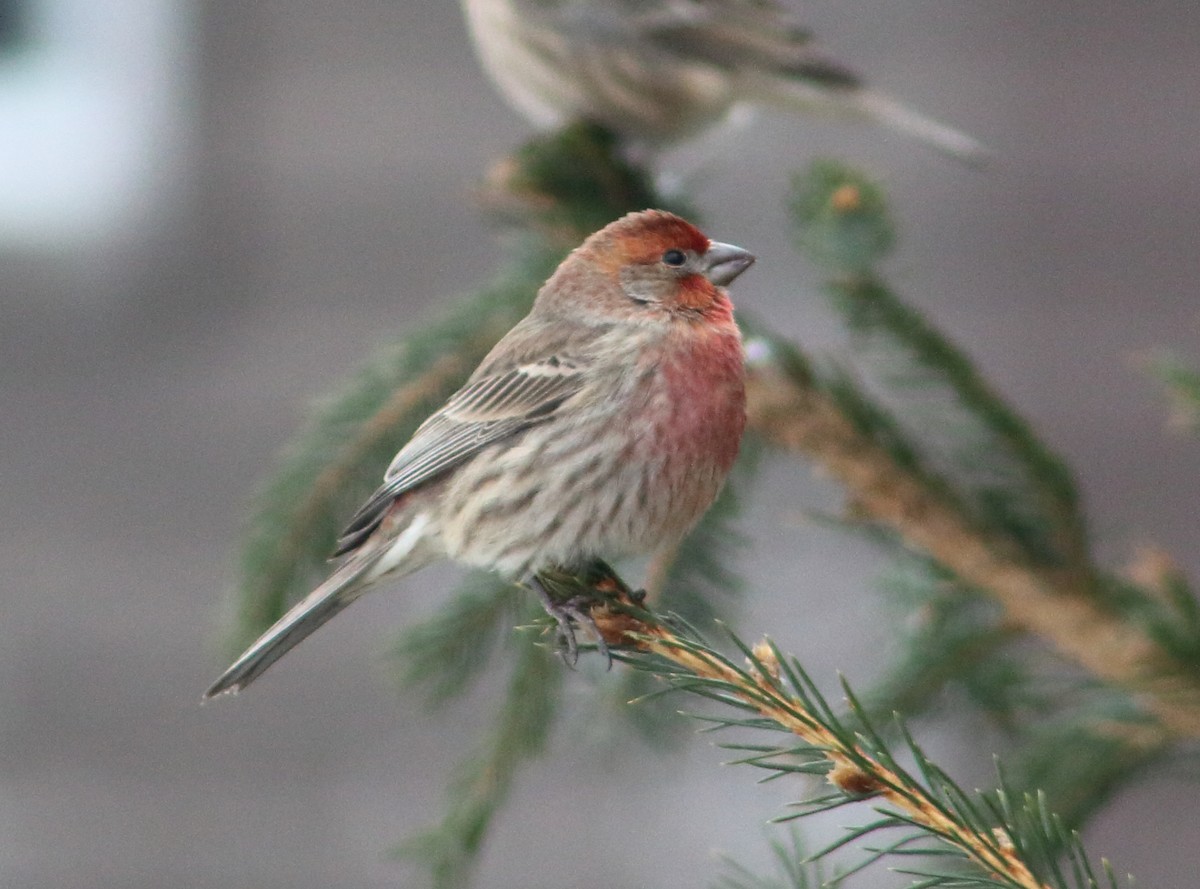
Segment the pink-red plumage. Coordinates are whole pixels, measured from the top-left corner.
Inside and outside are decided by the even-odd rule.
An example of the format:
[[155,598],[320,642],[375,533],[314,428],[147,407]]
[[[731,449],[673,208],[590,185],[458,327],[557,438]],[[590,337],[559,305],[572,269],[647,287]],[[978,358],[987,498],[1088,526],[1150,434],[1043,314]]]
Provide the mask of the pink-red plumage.
[[[656,436],[658,448],[687,455],[696,463],[711,462],[723,476],[731,469],[737,454],[745,423],[745,397],[742,374],[743,358],[739,339],[702,330],[671,360],[662,362],[660,373],[666,395],[667,409],[660,420],[662,431]],[[724,307],[728,307],[728,300],[723,298]]]
[[725,286],[754,260],[745,250],[711,241],[697,229],[673,214],[652,210],[628,215],[590,237],[561,264],[537,295],[531,313],[504,336],[459,391],[418,430],[389,466],[382,486],[353,517],[337,548],[346,557],[333,575],[264,634],[209,690],[208,696],[244,687],[279,657],[380,579],[404,575],[443,557],[521,580],[549,567],[576,569],[597,558],[613,559],[652,551],[680,540],[714,501],[736,456],[745,421],[742,347]]

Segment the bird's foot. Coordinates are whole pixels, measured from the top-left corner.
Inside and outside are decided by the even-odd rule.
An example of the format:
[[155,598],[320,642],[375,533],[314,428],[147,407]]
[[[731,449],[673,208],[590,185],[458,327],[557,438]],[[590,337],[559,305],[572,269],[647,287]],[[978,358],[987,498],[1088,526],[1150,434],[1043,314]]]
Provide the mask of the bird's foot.
[[612,666],[611,652],[591,613],[591,609],[598,603],[597,598],[586,594],[577,594],[565,599],[557,599],[548,591],[540,578],[535,576],[528,582],[538,596],[544,609],[557,622],[557,648],[565,663],[572,667],[577,664],[579,651],[576,633],[576,625],[586,628],[595,638],[597,651],[606,659],[608,668]]

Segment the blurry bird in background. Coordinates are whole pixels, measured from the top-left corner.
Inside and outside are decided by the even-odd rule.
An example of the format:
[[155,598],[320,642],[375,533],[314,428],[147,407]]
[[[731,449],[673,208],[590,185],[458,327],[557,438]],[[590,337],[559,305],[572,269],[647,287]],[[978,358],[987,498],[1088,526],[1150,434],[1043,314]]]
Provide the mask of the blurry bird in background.
[[792,13],[771,0],[461,0],[481,64],[507,100],[537,127],[550,129],[579,118],[602,125],[631,143],[656,147],[682,140],[724,120],[735,107],[747,105],[773,106],[799,112],[824,112],[881,123],[968,163],[982,162],[988,152],[978,141],[865,86],[856,73],[823,54]]
[[564,260],[539,292],[530,313],[496,344],[464,386],[422,425],[391,462],[382,485],[349,522],[335,555],[346,557],[329,578],[266,631],[208,690],[206,697],[242,689],[298,643],[385,577],[398,578],[445,557],[530,583],[557,622],[570,656],[576,647],[570,621],[591,622],[586,610],[573,603],[555,603],[537,573],[554,568],[578,573],[594,560],[644,554],[678,542],[712,504],[736,458],[745,421],[743,350],[726,287],[755,260],[740,247],[714,242],[678,216],[654,210],[627,215],[594,234]]

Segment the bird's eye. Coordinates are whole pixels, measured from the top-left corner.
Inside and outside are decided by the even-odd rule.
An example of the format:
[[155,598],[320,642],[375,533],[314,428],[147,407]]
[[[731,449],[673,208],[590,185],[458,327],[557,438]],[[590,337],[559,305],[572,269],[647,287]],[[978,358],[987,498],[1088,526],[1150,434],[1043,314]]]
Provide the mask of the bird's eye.
[[672,249],[665,252],[662,257],[662,262],[669,267],[677,268],[683,266],[687,259],[686,255],[683,251],[676,249]]

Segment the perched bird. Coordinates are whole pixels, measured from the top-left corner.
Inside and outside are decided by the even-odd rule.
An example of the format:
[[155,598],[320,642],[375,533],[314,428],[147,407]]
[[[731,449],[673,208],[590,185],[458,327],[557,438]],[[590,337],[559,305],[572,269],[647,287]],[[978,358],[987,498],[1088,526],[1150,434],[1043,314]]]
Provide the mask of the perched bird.
[[461,0],[480,62],[508,101],[538,127],[553,128],[577,118],[601,124],[629,140],[653,146],[678,141],[723,120],[738,104],[767,105],[802,111],[821,111],[878,121],[971,163],[982,159],[986,150],[972,138],[866,87],[856,73],[825,55],[791,12],[771,0]]
[[501,339],[460,390],[422,425],[391,462],[382,485],[350,521],[334,554],[346,558],[331,576],[264,633],[207,691],[206,698],[245,687],[285,653],[382,578],[403,576],[445,557],[530,583],[568,633],[571,614],[556,609],[536,575],[545,568],[577,569],[595,560],[646,553],[682,538],[714,501],[735,459],[746,419],[742,343],[725,287],[755,260],[745,249],[712,241],[685,220],[661,210],[630,213],[589,237],[565,259],[539,291],[529,314]]

